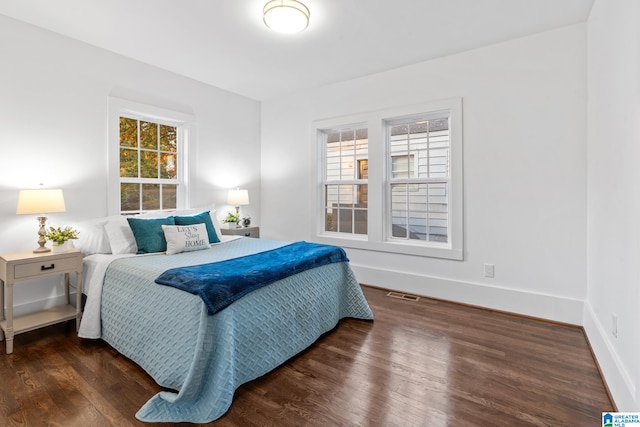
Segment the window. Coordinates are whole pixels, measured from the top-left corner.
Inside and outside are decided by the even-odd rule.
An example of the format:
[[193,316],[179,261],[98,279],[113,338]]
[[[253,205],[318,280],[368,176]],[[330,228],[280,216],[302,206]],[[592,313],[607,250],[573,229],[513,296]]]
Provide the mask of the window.
[[319,216],[313,232],[314,239],[347,247],[462,260],[462,110],[461,99],[450,99],[421,105],[403,107],[315,122],[317,151],[318,183],[315,200]]
[[449,115],[447,111],[430,116],[393,119],[386,123],[387,150],[390,163],[388,180],[389,208],[391,220],[389,234],[391,239],[421,240],[448,243],[449,215],[448,209],[449,179]]
[[367,203],[368,186],[367,182],[368,172],[368,134],[366,128],[357,128],[355,129],[337,129],[325,130],[321,132],[324,151],[324,202],[325,222],[324,231],[355,235],[367,235],[368,212]]
[[110,98],[109,109],[110,118],[109,133],[109,181],[109,213],[129,215],[154,210],[170,210],[187,207],[189,175],[187,157],[188,134],[193,120],[192,116],[114,98]]
[[179,166],[180,156],[178,152],[178,141],[180,126],[163,124],[131,117],[120,116],[120,142],[119,147],[120,157],[120,211],[124,214],[138,213],[142,211],[177,209],[177,193],[179,185]]

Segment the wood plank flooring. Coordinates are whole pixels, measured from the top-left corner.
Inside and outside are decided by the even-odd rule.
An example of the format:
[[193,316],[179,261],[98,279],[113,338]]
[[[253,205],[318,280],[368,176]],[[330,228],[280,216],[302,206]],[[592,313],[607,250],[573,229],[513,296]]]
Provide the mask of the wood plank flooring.
[[[600,426],[601,412],[614,410],[592,356],[582,329],[423,298],[416,302],[389,298],[383,290],[364,286],[364,291],[376,317],[374,322],[346,319],[309,349],[263,377],[240,387],[229,411],[210,426]],[[14,354],[4,355],[4,345],[0,345],[0,426],[160,426],[169,424],[150,424],[137,421],[133,415],[153,395],[161,390],[144,371],[101,341],[78,339],[72,322],[16,336]]]

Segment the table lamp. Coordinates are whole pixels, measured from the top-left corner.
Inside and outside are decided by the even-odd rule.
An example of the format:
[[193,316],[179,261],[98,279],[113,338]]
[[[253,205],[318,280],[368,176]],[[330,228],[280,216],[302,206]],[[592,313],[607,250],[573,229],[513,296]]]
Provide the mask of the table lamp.
[[39,237],[38,241],[39,247],[32,252],[39,253],[49,252],[51,249],[45,247],[46,241],[45,237],[46,232],[45,227],[47,219],[44,214],[51,213],[66,212],[62,189],[33,189],[31,190],[20,190],[19,195],[16,214],[36,214],[40,225],[38,233]]
[[[236,188],[236,189],[229,190],[228,194],[227,203],[230,205],[234,205],[239,219],[240,218],[239,213],[240,205],[248,205],[249,201],[248,190]],[[241,221],[238,221],[236,228],[241,228]]]

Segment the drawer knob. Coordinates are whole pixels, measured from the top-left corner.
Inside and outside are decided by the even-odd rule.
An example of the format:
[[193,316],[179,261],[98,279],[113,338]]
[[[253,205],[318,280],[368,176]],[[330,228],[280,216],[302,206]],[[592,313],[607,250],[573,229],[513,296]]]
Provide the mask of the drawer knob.
[[52,263],[51,265],[47,267],[48,266],[41,265],[41,271],[43,271],[50,270],[55,268],[55,264]]

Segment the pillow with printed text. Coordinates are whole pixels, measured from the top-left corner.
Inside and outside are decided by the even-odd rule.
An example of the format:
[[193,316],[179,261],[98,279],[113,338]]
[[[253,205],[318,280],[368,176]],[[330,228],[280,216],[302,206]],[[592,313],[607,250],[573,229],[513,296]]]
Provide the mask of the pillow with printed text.
[[162,225],[162,229],[164,233],[167,244],[166,254],[169,255],[183,252],[200,250],[210,248],[209,239],[207,229],[204,223],[199,224],[185,225]]

